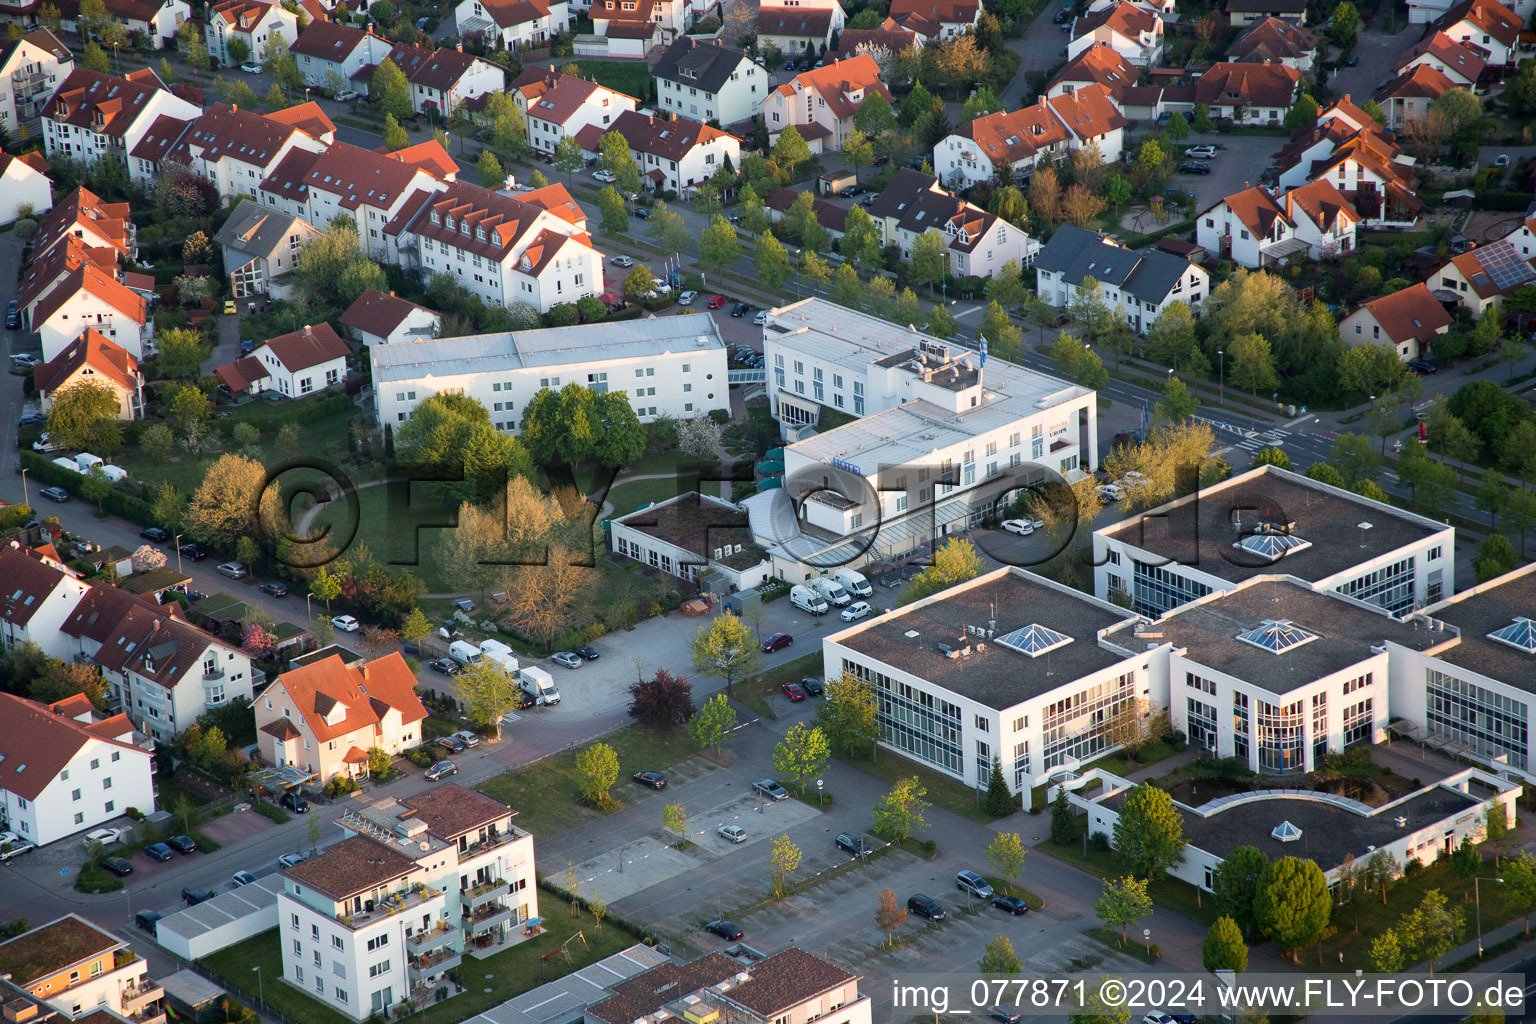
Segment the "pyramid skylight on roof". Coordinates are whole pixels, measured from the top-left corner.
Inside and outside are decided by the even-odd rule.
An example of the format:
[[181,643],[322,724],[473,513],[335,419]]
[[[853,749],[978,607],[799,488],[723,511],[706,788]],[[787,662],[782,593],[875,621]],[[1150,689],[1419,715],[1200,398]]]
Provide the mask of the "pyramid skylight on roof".
[[1064,646],[1073,642],[1073,638],[1044,626],[1033,623],[1027,626],[996,637],[995,642],[1033,658]]
[[1488,638],[1515,648],[1529,654],[1536,654],[1536,623],[1531,619],[1517,616],[1511,624],[1488,634]]
[[1299,626],[1287,619],[1266,619],[1257,627],[1237,635],[1236,639],[1276,654],[1281,654],[1319,638],[1317,634]]
[[1237,541],[1233,546],[1257,555],[1273,562],[1289,554],[1293,554],[1311,546],[1310,542],[1297,536],[1262,527],[1259,531],[1244,537]]

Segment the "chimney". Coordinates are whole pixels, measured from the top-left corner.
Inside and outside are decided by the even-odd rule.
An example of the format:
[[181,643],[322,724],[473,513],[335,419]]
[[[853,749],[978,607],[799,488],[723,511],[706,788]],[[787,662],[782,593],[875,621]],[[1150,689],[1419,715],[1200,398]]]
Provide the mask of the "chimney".
[[365,682],[369,677],[369,665],[365,663],[360,666],[359,670],[362,678]]
[[231,108],[232,112],[238,112],[238,105],[232,105]]
[[456,43],[455,48],[456,51],[462,53],[463,51],[462,43]]

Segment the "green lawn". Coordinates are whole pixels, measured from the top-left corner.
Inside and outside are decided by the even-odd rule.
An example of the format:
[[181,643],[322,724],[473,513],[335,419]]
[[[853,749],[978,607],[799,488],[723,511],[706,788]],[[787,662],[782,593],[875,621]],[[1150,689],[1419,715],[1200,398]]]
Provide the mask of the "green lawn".
[[616,484],[608,493],[607,500],[614,506],[609,518],[620,518],[648,504],[657,503],[676,497],[679,492],[677,479],[672,478],[664,479],[645,480]]
[[[515,825],[533,834],[536,842],[604,815],[577,803],[581,797],[575,750],[567,750],[525,767],[488,780],[474,788],[512,807],[517,813]],[[611,793],[622,808],[625,796],[636,791],[628,776],[639,770],[662,770],[700,753],[682,727],[667,734],[632,725],[607,734],[602,740],[614,749],[619,759],[619,780]]]
[[[379,562],[406,569],[424,580],[430,592],[455,591],[460,588],[440,578],[432,551],[443,531],[432,528],[434,524],[453,524],[457,519],[458,504],[434,493],[434,488],[428,484],[407,485],[402,497],[391,498],[391,485],[381,484],[356,491],[357,515],[355,543],[364,542]],[[346,502],[335,502],[317,514],[311,526],[312,534],[324,529],[336,530],[341,538],[350,530],[352,512]],[[295,515],[302,515],[302,508],[295,508]]]
[[[932,804],[981,823],[990,823],[997,819],[978,806],[978,791],[886,748],[881,748],[874,763],[863,753],[851,757],[840,750],[835,750],[833,756],[844,763],[891,783],[915,775],[927,789],[926,799]],[[937,838],[931,830],[918,835],[918,839]]]
[[[1218,915],[1213,899],[1207,894],[1202,894],[1193,886],[1175,879],[1162,878],[1151,883],[1149,890],[1154,902],[1208,926]],[[1082,836],[1086,829],[1086,819],[1077,821],[1078,840],[1068,846],[1046,843],[1036,847],[1038,851],[1065,861],[1102,878],[1121,877],[1127,874],[1127,868],[1109,851],[1097,850],[1089,843],[1085,854]]]
[[643,63],[623,62],[600,60],[577,60],[579,77],[593,80],[604,86],[622,92],[643,102],[654,96],[653,79],[647,66]]
[[[502,952],[482,959],[467,957],[459,970],[464,992],[413,1015],[411,1024],[450,1024],[469,1019],[546,982],[581,969],[641,940],[611,923],[600,929],[586,911],[574,919],[558,896],[539,891],[545,933]],[[268,1006],[303,1024],[353,1024],[350,1020],[283,980],[279,929],[274,929],[204,959],[201,964],[229,987],[255,997],[259,991]],[[557,951],[568,942],[567,955]]]

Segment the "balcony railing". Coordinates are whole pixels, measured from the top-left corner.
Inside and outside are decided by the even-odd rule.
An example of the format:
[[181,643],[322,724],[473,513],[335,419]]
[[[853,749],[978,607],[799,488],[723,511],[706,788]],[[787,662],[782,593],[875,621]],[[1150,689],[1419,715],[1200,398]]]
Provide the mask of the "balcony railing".
[[524,831],[515,827],[510,827],[506,832],[499,832],[468,846],[462,851],[460,856],[461,860],[487,852],[508,844],[527,835]]
[[459,934],[458,929],[450,928],[446,922],[439,922],[428,929],[414,933],[407,940],[411,952],[423,952],[448,943]]
[[336,915],[338,921],[352,928],[357,928],[395,914],[415,909],[438,899],[444,895],[444,889],[430,887],[423,890],[401,890],[376,899],[374,909]]
[[119,969],[138,961],[139,957],[137,953],[130,948],[116,950],[114,953],[114,969]]
[[461,893],[461,899],[472,909],[491,900],[508,894],[509,888],[509,882],[505,879],[499,878],[476,885]]
[[438,949],[426,954],[411,957],[407,960],[408,972],[413,977],[430,974],[439,974],[459,966],[462,962],[462,955],[459,951],[451,949]]
[[510,920],[512,909],[502,904],[493,902],[476,908],[465,915],[463,920],[465,928],[474,933],[491,929]]
[[157,984],[148,984],[140,987],[128,986],[123,989],[121,998],[123,1012],[130,1015],[138,1013],[148,1008],[154,1007],[157,1012],[163,1012],[155,1005],[164,997],[165,993],[163,987]]
[[226,674],[222,667],[215,665],[213,666],[205,666],[203,676],[204,680],[223,680]]

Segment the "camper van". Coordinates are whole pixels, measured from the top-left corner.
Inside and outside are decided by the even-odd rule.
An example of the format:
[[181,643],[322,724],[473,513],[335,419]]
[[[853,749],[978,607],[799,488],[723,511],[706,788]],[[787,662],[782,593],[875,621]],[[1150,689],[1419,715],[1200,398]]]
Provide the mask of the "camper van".
[[486,659],[500,665],[505,673],[509,675],[515,675],[519,668],[519,662],[511,648],[502,642],[492,639],[487,639],[480,644],[480,651]]
[[482,660],[482,653],[480,649],[465,641],[455,641],[449,645],[449,656],[463,667],[470,667],[479,664]]
[[837,582],[829,578],[819,577],[807,581],[806,585],[817,591],[823,599],[831,605],[840,606],[849,604],[851,600],[849,593]]
[[854,597],[868,597],[872,595],[872,586],[865,576],[858,572],[848,568],[838,568],[830,576]]
[[817,590],[805,585],[795,585],[790,592],[790,601],[793,606],[811,614],[819,616],[826,613],[829,607],[826,601]]

